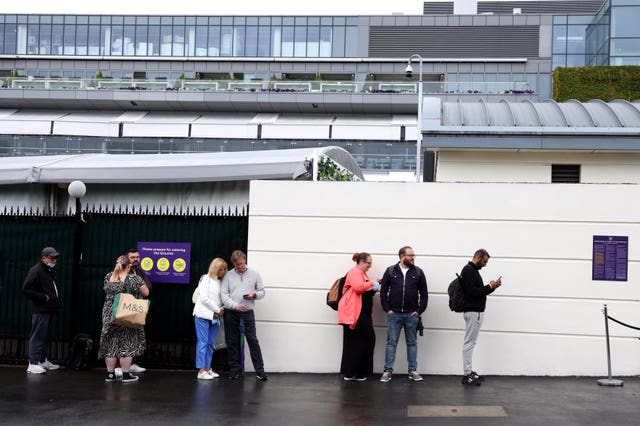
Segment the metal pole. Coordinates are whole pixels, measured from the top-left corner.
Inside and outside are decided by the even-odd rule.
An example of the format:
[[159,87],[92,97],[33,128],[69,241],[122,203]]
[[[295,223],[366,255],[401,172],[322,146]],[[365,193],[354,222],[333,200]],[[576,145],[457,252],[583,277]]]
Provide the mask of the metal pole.
[[422,118],[423,88],[423,60],[420,55],[416,55],[419,60],[419,72],[418,95],[418,121],[417,126],[418,134],[416,148],[416,181],[419,182],[421,181],[421,161],[422,139]]
[[604,304],[603,312],[604,316],[605,324],[606,344],[607,350],[608,377],[607,379],[598,379],[598,385],[603,386],[623,386],[623,381],[621,380],[612,379],[611,368],[611,362],[610,347],[609,336],[608,317],[608,313],[607,304]]

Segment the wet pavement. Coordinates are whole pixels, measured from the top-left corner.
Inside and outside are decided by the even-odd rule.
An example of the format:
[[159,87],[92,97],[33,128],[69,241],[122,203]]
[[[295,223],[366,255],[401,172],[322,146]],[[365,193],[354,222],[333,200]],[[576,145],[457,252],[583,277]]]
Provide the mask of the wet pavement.
[[222,372],[221,377],[210,381],[197,381],[195,371],[152,370],[139,374],[140,380],[134,383],[104,383],[104,370],[70,371],[61,370],[36,376],[26,374],[23,366],[0,366],[0,423],[42,425],[75,424],[134,425],[142,424],[287,425],[418,425],[636,425],[640,424],[640,377],[616,378],[624,380],[624,387],[603,387],[597,385],[597,378],[555,377],[521,377],[489,376],[481,387],[463,387],[455,376],[426,376],[423,382],[411,382],[402,374],[395,373],[390,383],[380,383],[377,375],[364,382],[346,382],[337,374],[270,374],[267,382],[258,381],[252,373],[239,380],[231,380]]

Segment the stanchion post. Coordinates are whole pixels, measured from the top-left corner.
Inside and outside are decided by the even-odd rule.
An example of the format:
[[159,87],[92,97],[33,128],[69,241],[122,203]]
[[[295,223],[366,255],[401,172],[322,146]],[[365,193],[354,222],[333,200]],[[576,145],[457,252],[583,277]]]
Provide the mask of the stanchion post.
[[597,381],[598,385],[603,386],[623,386],[623,380],[612,379],[611,368],[610,342],[609,336],[608,317],[608,313],[607,304],[604,304],[602,311],[604,315],[605,326],[606,342],[607,353],[608,375],[608,379],[600,379]]

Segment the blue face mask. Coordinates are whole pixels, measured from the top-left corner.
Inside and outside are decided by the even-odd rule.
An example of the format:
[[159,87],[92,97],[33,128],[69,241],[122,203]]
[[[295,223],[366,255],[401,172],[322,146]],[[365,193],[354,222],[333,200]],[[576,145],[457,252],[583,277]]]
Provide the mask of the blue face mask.
[[56,265],[56,263],[47,263],[47,266],[51,268],[54,268]]

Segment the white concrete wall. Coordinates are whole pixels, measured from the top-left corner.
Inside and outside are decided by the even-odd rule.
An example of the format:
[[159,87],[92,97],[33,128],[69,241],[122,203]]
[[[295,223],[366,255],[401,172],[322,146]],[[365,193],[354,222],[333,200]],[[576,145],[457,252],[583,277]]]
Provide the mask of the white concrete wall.
[[[262,274],[268,294],[255,307],[259,334],[267,371],[314,372],[338,372],[342,347],[342,330],[336,323],[338,314],[325,305],[325,296],[332,281],[352,267],[351,254],[357,251],[369,251],[373,257],[372,277],[381,276],[387,266],[397,261],[397,250],[407,243],[417,252],[416,264],[425,269],[429,290],[429,305],[425,316],[425,337],[419,337],[419,372],[430,374],[458,374],[461,370],[461,348],[464,325],[462,315],[450,312],[445,288],[478,247],[485,247],[493,257],[482,273],[486,281],[502,275],[504,285],[489,297],[486,318],[475,353],[474,368],[485,374],[526,375],[607,375],[602,303],[609,303],[610,315],[628,323],[640,325],[640,243],[640,185],[470,184],[287,182],[252,181],[250,191],[248,263]],[[592,235],[629,236],[629,282],[591,281]],[[640,374],[640,349],[639,332],[611,324],[613,375]],[[385,318],[376,295],[374,314],[376,332],[375,371],[382,371],[386,333]],[[405,344],[400,342],[395,368],[399,372],[406,371]]]
[[627,152],[622,153],[582,152],[552,151],[539,152],[531,151],[454,151],[440,150],[438,154],[437,171],[437,182],[516,182],[547,183],[551,182],[551,164],[581,164],[581,183],[640,183],[640,153]]

